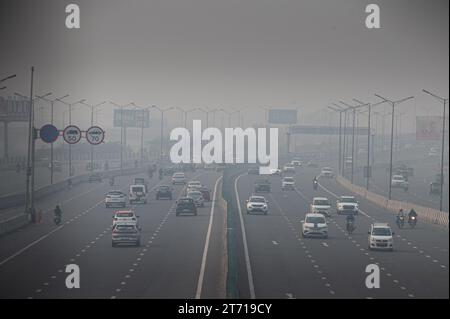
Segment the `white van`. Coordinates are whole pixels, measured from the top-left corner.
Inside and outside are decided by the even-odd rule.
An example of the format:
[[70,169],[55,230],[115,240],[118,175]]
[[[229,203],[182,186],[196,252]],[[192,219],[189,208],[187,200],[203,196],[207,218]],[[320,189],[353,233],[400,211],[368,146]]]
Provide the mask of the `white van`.
[[142,203],[146,205],[147,201],[146,185],[136,184],[135,185],[131,185],[129,189],[129,200],[130,204],[137,203]]

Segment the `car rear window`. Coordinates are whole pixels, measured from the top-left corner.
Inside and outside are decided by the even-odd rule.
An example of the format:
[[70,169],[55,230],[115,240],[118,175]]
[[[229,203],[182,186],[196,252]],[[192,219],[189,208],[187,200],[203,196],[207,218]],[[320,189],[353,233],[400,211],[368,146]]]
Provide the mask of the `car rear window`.
[[250,197],[250,202],[264,203],[265,201],[265,199],[263,198],[256,197],[252,197],[251,199]]
[[133,217],[134,215],[134,213],[129,212],[127,213],[116,213],[116,217],[122,217],[120,218],[129,217]]
[[284,178],[284,181],[287,182],[292,182],[295,180],[292,178],[286,178],[288,177]]
[[130,225],[116,225],[115,230],[119,232],[130,233],[136,233],[137,231],[135,227],[136,226]]
[[132,192],[143,192],[144,190],[145,189],[141,186],[135,186],[137,187],[132,187]]
[[123,193],[119,191],[112,191],[107,193],[109,194],[107,195],[115,196],[119,196],[123,195]]
[[187,204],[192,203],[192,199],[188,198],[183,198],[185,199],[180,199],[178,202],[178,203],[183,204]]

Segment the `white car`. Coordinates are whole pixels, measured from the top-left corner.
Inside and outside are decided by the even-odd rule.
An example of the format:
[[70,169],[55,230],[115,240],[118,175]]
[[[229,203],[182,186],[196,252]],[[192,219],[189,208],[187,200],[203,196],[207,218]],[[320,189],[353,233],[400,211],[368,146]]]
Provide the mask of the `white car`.
[[319,237],[328,238],[328,227],[325,216],[322,214],[314,213],[306,214],[305,220],[302,221],[302,237],[310,237],[317,236]]
[[147,204],[147,198],[146,189],[145,185],[139,185],[135,184],[137,185],[131,185],[129,189],[129,200],[130,204],[137,203]]
[[368,246],[369,250],[376,249],[393,251],[394,247],[394,242],[393,237],[394,233],[391,228],[387,223],[373,223],[369,229]]
[[172,184],[186,184],[186,177],[184,173],[182,172],[177,172],[172,175]]
[[359,203],[354,196],[341,196],[336,202],[336,211],[338,215],[343,214],[352,214],[357,215],[359,211]]
[[282,173],[280,169],[270,169],[270,174],[273,175],[280,175],[280,177]]
[[187,185],[186,190],[187,192],[197,190],[202,187],[202,185],[200,181],[189,181]]
[[118,190],[112,190],[107,193],[105,199],[105,207],[108,208],[113,206],[124,207],[126,206],[126,196],[122,191]]
[[322,214],[326,216],[330,216],[331,214],[331,206],[330,202],[327,198],[323,197],[314,197],[310,207],[311,209],[311,213],[317,213]]
[[393,175],[391,183],[391,186],[394,188],[402,188],[406,191],[407,191],[409,187],[409,183],[406,180],[403,175]]
[[260,212],[266,215],[267,215],[268,211],[268,203],[264,196],[250,196],[250,197],[246,202],[246,208],[247,214],[249,214],[255,212]]
[[113,226],[114,226],[118,223],[132,223],[137,224],[138,222],[138,217],[133,211],[129,210],[126,210],[122,211],[116,211],[113,217]]
[[321,172],[320,176],[328,178],[330,178],[334,177],[333,170],[331,167],[323,167],[321,171]]
[[192,190],[188,192],[187,195],[188,198],[192,198],[194,202],[197,207],[203,207],[204,205],[204,200],[203,196],[201,192],[196,190]]
[[286,173],[295,173],[295,167],[291,164],[286,164],[283,169],[283,172]]
[[291,190],[295,189],[295,181],[293,177],[287,176],[282,179],[282,190]]

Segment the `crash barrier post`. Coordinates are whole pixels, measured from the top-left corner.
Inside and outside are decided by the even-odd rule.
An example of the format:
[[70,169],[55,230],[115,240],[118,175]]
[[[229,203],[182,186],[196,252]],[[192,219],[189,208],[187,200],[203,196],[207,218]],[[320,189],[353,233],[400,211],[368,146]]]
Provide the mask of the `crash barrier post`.
[[414,209],[421,221],[432,224],[440,225],[448,228],[449,224],[449,217],[448,212],[440,211],[429,207],[425,207],[408,202],[395,200],[391,200],[381,195],[368,191],[362,187],[353,184],[348,180],[341,176],[337,176],[336,179],[337,183],[354,193],[366,199],[370,202],[387,210],[396,215],[401,208],[407,213],[412,209]]

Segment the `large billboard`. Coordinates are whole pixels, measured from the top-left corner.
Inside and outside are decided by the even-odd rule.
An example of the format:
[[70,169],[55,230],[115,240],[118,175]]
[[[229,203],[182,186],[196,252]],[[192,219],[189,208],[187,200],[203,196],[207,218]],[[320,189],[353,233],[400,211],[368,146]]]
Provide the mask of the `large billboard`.
[[0,97],[0,122],[10,122],[29,121],[29,101],[24,99],[12,98],[6,98]]
[[[123,109],[125,110],[118,109],[114,109],[114,127],[133,127],[142,128],[140,127],[148,128],[150,119],[149,114],[149,110],[133,110]],[[122,113],[123,115],[123,120],[122,117]]]
[[416,116],[416,140],[429,141],[437,141],[441,140],[442,136],[442,116]]
[[297,122],[297,110],[295,109],[270,109],[268,115],[268,120],[270,124],[296,124]]

